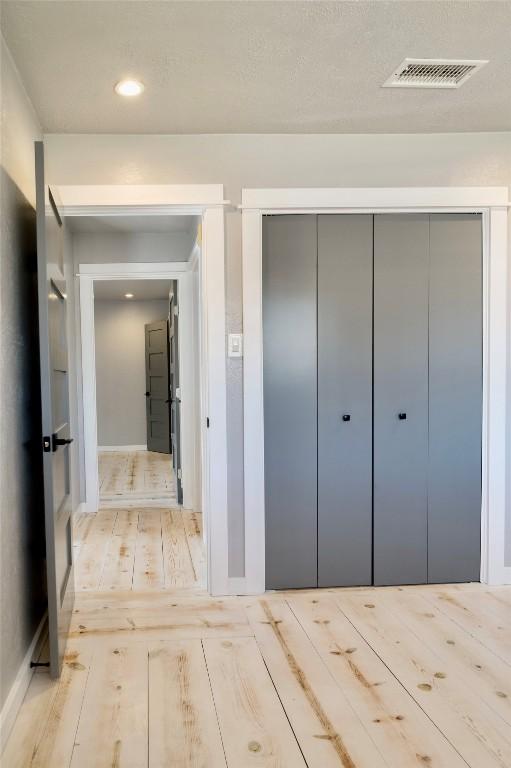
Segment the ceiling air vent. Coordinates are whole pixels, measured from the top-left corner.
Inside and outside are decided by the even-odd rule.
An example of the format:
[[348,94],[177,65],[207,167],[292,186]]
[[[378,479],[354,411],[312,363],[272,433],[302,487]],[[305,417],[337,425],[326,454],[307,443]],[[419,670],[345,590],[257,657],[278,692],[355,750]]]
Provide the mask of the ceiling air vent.
[[463,60],[429,59],[416,59],[406,58],[383,85],[383,87],[436,88],[458,88],[463,84],[479,69],[489,62],[485,60]]

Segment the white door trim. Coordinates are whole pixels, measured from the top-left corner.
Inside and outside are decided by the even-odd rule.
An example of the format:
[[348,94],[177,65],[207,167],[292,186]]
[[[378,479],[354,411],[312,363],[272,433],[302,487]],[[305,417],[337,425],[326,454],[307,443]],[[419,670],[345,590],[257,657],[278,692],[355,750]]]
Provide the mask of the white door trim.
[[[226,362],[225,333],[225,246],[223,185],[190,185],[186,186],[131,187],[115,186],[60,187],[66,214],[72,209],[73,215],[112,215],[113,207],[118,215],[146,215],[152,206],[154,215],[165,213],[198,214],[202,215],[202,245],[199,265],[201,286],[200,309],[203,334],[200,358],[202,470],[202,507],[207,548],[207,589],[213,595],[228,594],[227,477]],[[182,313],[189,317],[192,309],[186,305],[192,300],[190,263],[162,263],[108,264],[82,264],[79,268],[80,314],[81,327],[86,498],[84,510],[95,512],[99,506],[97,451],[96,399],[94,332],[94,281],[112,279],[178,279],[182,290],[180,300]],[[187,371],[193,376],[193,356],[184,354],[182,414],[184,423],[182,432],[193,434],[193,406],[186,394],[193,391],[186,383]],[[185,438],[183,449],[183,473],[193,472],[193,445],[188,445]],[[186,324],[180,324],[180,333],[191,333],[191,328],[183,329]],[[181,349],[187,349],[189,339],[181,339]]]
[[508,190],[504,187],[444,188],[271,189],[244,189],[242,194],[244,364],[243,378],[244,406],[245,559],[247,592],[263,593],[265,586],[265,517],[263,363],[262,309],[262,215],[291,213],[472,212],[482,214],[483,226],[483,383],[481,553],[481,581],[492,585],[511,583],[511,568],[505,566],[504,549],[506,494],[506,380],[508,299],[507,294],[507,226]]
[[169,213],[202,214],[206,208],[230,205],[228,201],[223,199],[223,185],[211,184],[191,185],[121,185],[59,185],[59,193],[65,215],[132,215],[141,215]]

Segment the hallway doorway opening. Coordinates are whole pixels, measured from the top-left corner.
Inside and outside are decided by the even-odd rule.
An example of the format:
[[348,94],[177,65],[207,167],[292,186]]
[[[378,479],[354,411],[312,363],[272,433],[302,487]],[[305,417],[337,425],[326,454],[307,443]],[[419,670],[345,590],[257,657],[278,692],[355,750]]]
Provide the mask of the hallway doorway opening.
[[[77,591],[134,590],[188,587],[203,589],[206,585],[205,550],[202,517],[202,462],[203,444],[201,424],[205,391],[201,375],[200,282],[201,221],[197,216],[164,216],[70,217],[74,258],[80,282],[81,303],[80,348],[82,356],[82,391],[86,391],[92,377],[93,403],[83,398],[84,450],[83,479],[86,500],[93,499],[93,510],[85,504],[77,518],[75,545]],[[119,264],[114,261],[119,253],[130,255],[143,243],[142,262]],[[92,313],[85,312],[84,281],[92,288]],[[128,277],[106,273],[114,266],[134,275]],[[81,273],[96,269],[92,281]],[[92,354],[87,365],[87,349],[92,346]]]
[[[165,579],[165,584],[199,587],[213,594],[227,594],[226,455],[224,204],[222,186],[124,186],[60,187],[61,195],[73,259],[75,317],[73,323],[77,379],[75,475],[78,497],[75,531],[75,553],[80,559],[86,537],[137,530],[144,540],[140,546],[163,550],[162,540],[170,541],[166,558],[174,563],[174,575]],[[97,307],[109,298],[101,292],[122,289],[122,302],[133,307],[135,301],[148,298],[143,292],[165,289],[166,312],[147,317],[137,341],[144,346],[139,366],[136,410],[111,391],[105,409],[99,404],[101,379],[107,378],[106,391],[122,369],[107,350],[107,361],[98,377],[96,362],[97,342],[95,327]],[[162,336],[164,330],[168,344],[168,381],[156,384],[154,362],[163,350],[153,349],[151,337]],[[159,509],[159,544],[146,541]],[[125,370],[119,390],[126,392],[136,379]],[[136,424],[146,432],[142,437],[121,430]],[[119,436],[109,433],[113,416],[118,419]],[[180,541],[191,568],[183,564]],[[178,574],[179,569],[193,573],[191,579]],[[119,510],[128,508],[129,514],[119,517]],[[99,550],[113,549],[104,541]],[[129,342],[134,347],[134,337],[128,332]]]

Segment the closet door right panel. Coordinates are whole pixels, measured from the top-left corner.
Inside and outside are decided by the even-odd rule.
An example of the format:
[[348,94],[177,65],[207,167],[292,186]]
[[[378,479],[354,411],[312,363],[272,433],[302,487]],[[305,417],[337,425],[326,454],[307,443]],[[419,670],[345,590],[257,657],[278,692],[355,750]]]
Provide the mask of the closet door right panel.
[[428,552],[429,582],[479,581],[480,576],[482,373],[482,227],[480,215],[443,214],[430,216],[430,307],[429,378],[430,400],[429,427]]
[[374,222],[374,492],[373,500],[374,508],[374,583],[379,585],[421,583],[427,583],[427,480],[428,458],[428,283],[429,261],[429,216],[421,214],[376,215]]

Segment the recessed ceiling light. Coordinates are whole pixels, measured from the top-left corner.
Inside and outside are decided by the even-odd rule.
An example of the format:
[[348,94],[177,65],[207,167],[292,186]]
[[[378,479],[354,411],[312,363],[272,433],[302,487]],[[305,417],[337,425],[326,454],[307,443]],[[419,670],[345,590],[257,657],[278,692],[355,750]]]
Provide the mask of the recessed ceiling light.
[[119,95],[127,97],[131,97],[139,95],[144,91],[144,86],[142,82],[136,80],[130,79],[126,79],[118,82],[115,86],[115,92]]
[[131,293],[126,293],[125,296],[125,298],[130,299],[134,297],[135,296]]

